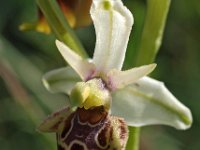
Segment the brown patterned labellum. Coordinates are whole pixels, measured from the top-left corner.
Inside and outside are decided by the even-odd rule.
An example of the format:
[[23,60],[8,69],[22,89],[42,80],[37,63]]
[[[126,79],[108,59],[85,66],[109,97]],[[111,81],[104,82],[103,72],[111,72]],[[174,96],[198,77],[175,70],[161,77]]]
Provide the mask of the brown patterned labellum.
[[[49,129],[42,130],[49,132],[56,132],[57,136],[58,150],[124,150],[127,141],[128,135],[128,130],[127,126],[122,118],[117,117],[109,115],[109,113],[105,110],[103,106],[98,106],[100,107],[95,107],[87,110],[83,108],[77,108],[77,110],[69,115],[65,118],[57,112],[48,117],[48,119],[40,126],[44,126],[47,122],[48,124],[49,119],[54,120]],[[59,112],[66,112],[67,109],[64,109]],[[54,117],[57,117],[56,122]],[[43,129],[39,127],[39,130]]]
[[59,150],[115,150],[113,149],[119,150],[124,149],[125,145],[128,135],[128,130],[126,125],[125,124],[123,119],[116,117],[110,116],[106,111],[105,112],[103,107],[98,107],[90,109],[87,110],[83,108],[78,108],[76,112],[70,115],[70,117],[66,120],[64,122],[61,128],[57,133],[57,137]]

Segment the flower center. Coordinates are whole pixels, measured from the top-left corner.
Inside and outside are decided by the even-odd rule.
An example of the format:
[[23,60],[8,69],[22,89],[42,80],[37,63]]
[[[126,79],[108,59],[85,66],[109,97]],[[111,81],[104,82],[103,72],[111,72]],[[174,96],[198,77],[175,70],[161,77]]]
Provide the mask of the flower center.
[[71,92],[70,97],[70,101],[72,106],[75,107],[80,107],[80,108],[84,107],[85,109],[89,109],[94,107],[103,106],[107,111],[110,109],[111,97],[110,92],[107,88],[105,83],[104,83],[102,79],[98,78],[94,78],[86,82],[78,82],[75,86]]

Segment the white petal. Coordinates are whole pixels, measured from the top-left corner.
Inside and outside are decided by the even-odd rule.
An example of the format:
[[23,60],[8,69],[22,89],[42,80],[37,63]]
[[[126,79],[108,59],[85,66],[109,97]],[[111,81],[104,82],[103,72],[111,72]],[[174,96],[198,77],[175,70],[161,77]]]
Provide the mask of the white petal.
[[136,126],[138,127],[148,125],[159,124],[168,125],[174,127],[178,129],[186,129],[190,127],[192,123],[192,116],[190,110],[176,99],[169,91],[164,85],[163,83],[145,76],[136,83],[121,90],[116,91],[113,95],[112,113],[117,116],[124,117],[127,122],[129,126]]
[[77,54],[71,50],[71,49],[61,42],[57,40],[56,39],[56,44],[58,49],[64,58],[74,70],[78,73],[82,80],[87,80],[95,71],[95,65],[91,63],[90,63],[86,60],[84,60]]
[[62,92],[69,94],[71,94],[70,93],[72,89],[75,85],[76,83],[81,81],[81,80],[77,73],[70,67],[64,67],[59,69],[53,70],[45,74],[42,79],[44,85],[47,89],[48,90],[53,93]]
[[151,65],[146,65],[139,67],[133,68],[129,70],[123,71],[116,70],[112,70],[109,72],[108,73],[108,80],[110,81],[107,81],[109,86],[110,86],[111,89],[115,89],[122,88],[133,83],[139,79],[140,78],[145,76],[154,70],[156,66],[156,64],[149,64]]
[[39,126],[37,129],[38,131],[43,132],[57,132],[59,128],[59,127],[68,117],[73,111],[68,107],[66,107],[58,111],[53,113],[46,118]]
[[106,72],[111,69],[116,69],[121,70],[124,59],[128,41],[132,26],[133,22],[133,17],[130,11],[122,4],[121,0],[93,0],[93,3],[91,9],[91,16],[93,20],[95,28],[96,34],[96,45],[94,54],[93,58],[95,65],[96,65],[98,70]]

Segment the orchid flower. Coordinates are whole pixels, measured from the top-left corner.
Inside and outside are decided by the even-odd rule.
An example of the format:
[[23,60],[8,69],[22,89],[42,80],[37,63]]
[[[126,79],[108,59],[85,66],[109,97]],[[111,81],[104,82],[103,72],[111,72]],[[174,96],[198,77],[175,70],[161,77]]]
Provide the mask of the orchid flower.
[[146,65],[128,70],[122,71],[122,67],[129,37],[133,23],[133,17],[131,13],[123,4],[120,0],[93,0],[90,12],[94,25],[96,33],[96,44],[94,54],[92,60],[83,59],[60,41],[56,41],[56,44],[63,57],[70,66],[54,70],[44,75],[43,81],[46,88],[50,91],[55,93],[59,92],[63,92],[69,95],[70,104],[63,109],[49,116],[38,128],[41,132],[57,132],[58,146],[61,149],[76,149],[80,148],[85,149],[124,149],[128,136],[128,130],[127,125],[137,127],[159,124],[172,126],[178,129],[186,129],[190,127],[192,122],[192,116],[190,110],[175,98],[165,86],[162,82],[156,80],[146,76],[155,69],[155,64]]

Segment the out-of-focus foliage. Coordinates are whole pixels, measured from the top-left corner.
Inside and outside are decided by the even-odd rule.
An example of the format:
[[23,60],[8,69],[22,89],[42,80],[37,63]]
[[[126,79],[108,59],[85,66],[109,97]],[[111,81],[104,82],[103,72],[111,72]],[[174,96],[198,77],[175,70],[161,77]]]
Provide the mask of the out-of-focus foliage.
[[[63,95],[51,94],[46,91],[41,83],[42,74],[52,69],[66,65],[56,49],[54,43],[55,37],[34,32],[19,32],[18,25],[25,21],[37,21],[37,12],[36,5],[34,0],[22,0],[18,1],[14,0],[1,1],[0,10],[0,149],[5,150],[41,150],[52,150],[56,148],[54,135],[46,135],[36,132],[35,128],[44,117],[52,111],[67,104],[67,97]],[[173,94],[192,110],[194,119],[194,123],[191,129],[184,131],[178,131],[169,127],[160,126],[144,127],[141,138],[141,150],[200,150],[200,104],[199,100],[200,96],[200,46],[199,42],[200,28],[200,4],[199,0],[176,0],[172,2],[169,14],[162,46],[156,60],[158,66],[153,75],[156,78],[164,81]],[[125,3],[134,14],[135,18],[135,22],[129,43],[125,68],[128,68],[134,65],[134,57],[136,57],[138,45],[145,16],[146,4],[144,0],[124,0]],[[92,26],[85,28],[77,30],[78,35],[91,57],[95,41],[94,29]]]

